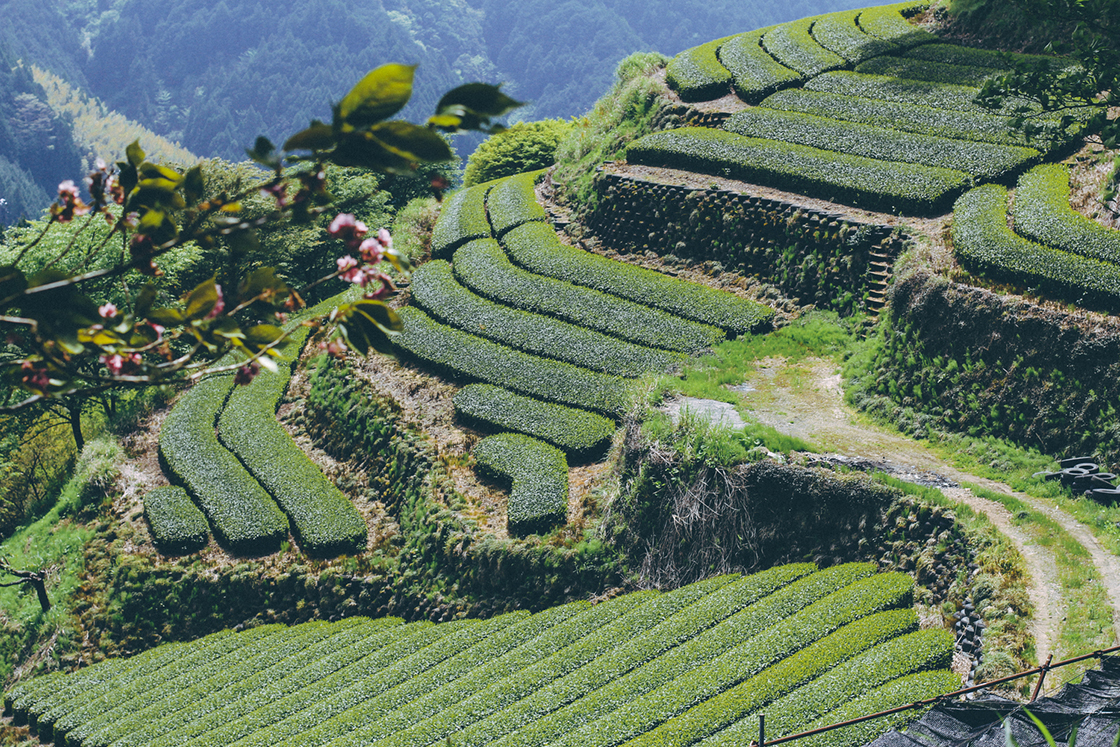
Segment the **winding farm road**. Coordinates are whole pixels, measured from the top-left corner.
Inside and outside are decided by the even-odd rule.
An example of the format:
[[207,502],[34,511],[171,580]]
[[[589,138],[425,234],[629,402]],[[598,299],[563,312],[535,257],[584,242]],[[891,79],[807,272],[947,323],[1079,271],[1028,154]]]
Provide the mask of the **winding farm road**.
[[[801,438],[830,453],[896,465],[903,480],[907,475],[937,475],[955,484],[972,483],[991,491],[1012,496],[1056,522],[1089,552],[1110,600],[1114,631],[1120,630],[1120,558],[1105,549],[1086,526],[1052,504],[1011,489],[1008,485],[964,472],[945,463],[923,443],[871,425],[851,410],[844,401],[834,362],[812,358],[789,367],[781,360],[761,361],[747,379],[748,389],[743,397],[756,419],[786,434]],[[1054,650],[1067,609],[1058,580],[1058,568],[1052,553],[1014,523],[1011,511],[1000,503],[977,496],[965,487],[941,488],[945,495],[983,513],[1022,552],[1031,581],[1028,593],[1035,612],[1033,631],[1040,660]]]

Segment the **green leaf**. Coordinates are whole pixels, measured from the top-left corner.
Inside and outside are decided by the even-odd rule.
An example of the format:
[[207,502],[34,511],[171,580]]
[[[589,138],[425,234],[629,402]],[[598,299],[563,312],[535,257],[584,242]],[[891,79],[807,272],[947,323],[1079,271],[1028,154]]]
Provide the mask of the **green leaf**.
[[374,300],[362,300],[339,308],[340,318],[344,320],[337,327],[349,346],[365,356],[371,349],[379,353],[392,356],[396,353],[390,338],[404,329],[396,312],[385,303]]
[[28,288],[28,282],[23,272],[14,266],[10,265],[0,266],[0,298],[6,298],[16,296]]
[[245,330],[245,339],[248,344],[261,348],[271,344],[284,335],[283,329],[275,325],[267,324],[259,324]]
[[332,162],[340,166],[355,166],[383,172],[409,174],[414,171],[415,161],[395,153],[373,136],[367,133],[348,133],[339,143],[329,157]]
[[411,95],[414,72],[416,67],[397,64],[388,64],[370,71],[343,99],[338,106],[338,113],[342,121],[356,127],[366,126],[384,120],[401,110],[408,101]]
[[454,159],[454,154],[449,145],[434,129],[398,120],[375,125],[369,131],[383,144],[392,151],[409,160],[429,163],[450,161]]
[[243,299],[254,297],[267,290],[273,291],[275,297],[284,298],[289,294],[289,287],[275,273],[275,268],[269,267],[262,267],[251,272],[242,283],[239,290],[239,296]]
[[228,339],[244,339],[245,335],[240,328],[236,320],[228,316],[218,317],[210,326],[209,331],[213,334]]
[[146,318],[148,321],[164,327],[174,327],[186,320],[182,313],[175,309],[169,308],[154,309],[147,313]]
[[524,106],[524,102],[519,102],[502,93],[499,86],[481,83],[469,83],[451,90],[442,97],[436,108],[436,117],[447,115],[459,117],[464,121],[460,126],[464,129],[476,129],[490,118],[501,116],[519,107]]
[[192,290],[186,300],[186,310],[185,315],[187,319],[200,319],[208,315],[219,302],[215,276],[201,283]]
[[335,143],[334,128],[317,120],[313,120],[311,126],[295,134],[284,143],[283,147],[284,151],[301,150],[321,151],[330,149]]
[[156,295],[156,288],[153,283],[149,282],[140,288],[136,296],[134,303],[134,312],[137,317],[146,318]]
[[128,162],[132,167],[137,168],[144,162],[146,155],[140,146],[138,138],[126,147],[126,157]]
[[198,203],[204,195],[205,189],[201,166],[197,164],[186,172],[183,183],[183,190],[184,196],[188,205],[192,206]]
[[262,136],[258,136],[252,149],[246,150],[247,155],[255,162],[259,163],[270,170],[279,171],[281,164],[280,158],[273,143],[266,137]]

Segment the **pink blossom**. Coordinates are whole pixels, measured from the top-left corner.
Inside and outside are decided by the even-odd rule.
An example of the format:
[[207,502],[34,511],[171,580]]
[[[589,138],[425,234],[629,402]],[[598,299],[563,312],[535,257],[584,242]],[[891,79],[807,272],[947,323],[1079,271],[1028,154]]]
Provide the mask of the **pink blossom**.
[[161,340],[165,328],[161,325],[151,322],[149,322],[149,325],[157,335],[157,341]]
[[368,231],[367,226],[350,213],[339,213],[332,221],[327,232],[333,237],[341,239],[352,248],[358,244]]
[[380,228],[378,232],[378,239],[387,251],[392,249],[392,237],[388,230],[384,228]]
[[129,358],[130,362],[134,365],[140,365],[142,362],[142,357],[140,353],[133,353]]
[[349,255],[345,255],[338,258],[336,263],[339,272],[344,272],[357,266],[358,264],[357,260],[353,257]]
[[28,387],[42,391],[46,390],[49,385],[49,378],[45,369],[36,367],[31,361],[24,361],[21,365],[21,369],[26,372],[22,378],[22,380]]
[[107,303],[99,307],[99,315],[107,319],[113,318],[116,316],[118,309],[113,303]]
[[120,374],[123,368],[124,360],[121,355],[115,354],[112,356],[102,355],[99,360],[103,364],[107,367],[111,375],[116,376]]
[[215,288],[217,296],[217,301],[215,305],[211,310],[207,316],[207,318],[215,318],[223,312],[225,308],[224,298],[221,286],[220,284],[215,284]]
[[382,244],[378,238],[371,238],[363,241],[360,246],[359,250],[364,261],[370,264],[375,264],[381,260]]
[[58,222],[63,223],[69,222],[78,216],[84,215],[89,212],[89,208],[80,198],[79,190],[72,180],[67,180],[60,183],[58,187],[58,202],[50,206],[50,213]]
[[245,385],[250,383],[260,371],[260,364],[254,360],[248,365],[240,367],[235,375],[234,382],[237,385]]
[[368,282],[368,276],[361,268],[352,268],[341,274],[340,276],[343,280],[360,285],[364,287]]

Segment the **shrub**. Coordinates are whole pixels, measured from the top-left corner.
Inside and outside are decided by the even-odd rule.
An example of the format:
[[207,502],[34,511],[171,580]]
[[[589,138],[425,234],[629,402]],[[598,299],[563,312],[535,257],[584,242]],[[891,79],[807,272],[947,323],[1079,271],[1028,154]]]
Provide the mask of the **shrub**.
[[962,66],[989,68],[999,72],[1010,70],[1015,62],[1029,62],[1064,67],[1072,64],[1068,58],[1040,55],[1032,55],[1013,53],[942,43],[934,43],[917,47],[904,53],[905,57]]
[[[249,385],[235,388],[219,418],[218,435],[223,444],[233,452],[287,514],[292,530],[304,552],[316,558],[363,551],[367,540],[366,522],[350,501],[305,454],[276,419],[276,410],[290,380],[291,367],[282,363],[278,372],[262,372]],[[290,340],[295,358],[308,334],[308,327],[299,327]]]
[[507,525],[509,533],[516,536],[544,533],[555,525],[565,523],[567,518],[568,490],[568,465],[563,453],[539,440],[520,434],[507,433],[488,437],[479,442],[472,452],[480,471],[491,476],[511,481],[512,485],[507,508]]
[[1069,169],[1062,164],[1047,164],[1037,166],[1020,177],[1015,195],[1013,214],[1016,233],[1044,245],[1114,264],[1120,263],[1120,231],[1107,228],[1073,210],[1069,200]]
[[475,292],[502,304],[566,320],[574,324],[645,346],[689,353],[698,352],[718,343],[725,338],[723,332],[713,327],[680,319],[670,314],[610,295],[562,281],[537,275],[513,266],[496,241],[474,241],[455,252],[453,267],[457,279]]
[[868,34],[857,24],[857,18],[863,11],[859,9],[825,14],[814,18],[810,33],[820,45],[842,57],[850,63],[858,63],[873,57],[897,51],[898,47],[893,43]]
[[463,177],[464,186],[469,187],[505,177],[546,168],[555,163],[557,146],[572,126],[570,122],[558,118],[531,122],[517,122],[503,131],[490,136],[468,158]]
[[962,171],[984,180],[991,180],[1025,167],[1040,157],[1039,152],[1033,149],[982,143],[903,132],[897,130],[760,107],[756,107],[733,114],[722,127],[727,131],[750,137],[771,139],[880,160],[912,163]]
[[668,62],[666,74],[666,83],[686,102],[707,101],[720,98],[730,92],[732,75],[721,62],[718,56],[724,44],[733,37],[724,37],[681,52]]
[[930,3],[925,0],[909,0],[901,3],[865,8],[859,15],[857,23],[866,32],[905,48],[937,41],[937,37],[911,24],[906,18],[928,7]]
[[524,224],[506,234],[502,242],[512,260],[532,272],[577,284],[663,310],[693,321],[718,327],[738,335],[759,331],[770,323],[774,313],[771,309],[756,302],[738,297],[731,293],[674,278],[654,271],[603,257],[562,243],[549,224]]
[[732,37],[720,48],[720,60],[732,77],[732,85],[737,96],[746,103],[755,104],[774,91],[801,83],[805,77],[775,60],[762,46],[763,36],[775,27],[766,28]]
[[882,56],[862,63],[855,68],[856,73],[925,81],[943,84],[953,84],[974,87],[981,87],[986,79],[1005,71],[986,67],[968,66],[907,57]]
[[1006,188],[995,185],[986,185],[972,190],[961,197],[954,207],[952,235],[955,252],[962,265],[971,272],[996,280],[1031,287],[1058,298],[1114,309],[1120,308],[1120,267],[1041,245],[1020,237],[1008,228],[1006,219],[1008,203]]
[[626,380],[592,371],[561,362],[533,356],[438,323],[415,308],[405,308],[399,313],[405,329],[394,340],[400,349],[428,363],[448,372],[504,387],[543,399],[618,416],[624,411],[628,400]]
[[982,114],[1013,115],[1019,106],[1025,106],[1042,122],[1054,122],[1060,115],[1042,113],[1038,106],[1019,99],[1007,100],[1000,108],[992,110],[985,108],[975,101],[979,91],[977,87],[909,79],[904,79],[880,75],[867,75],[850,71],[837,71],[818,76],[804,84],[806,90],[838,94],[842,96],[867,98],[927,106],[934,108]]
[[288,520],[275,502],[232,453],[219,443],[213,426],[233,386],[233,376],[225,375],[205,379],[187,391],[168,415],[162,427],[159,440],[160,456],[170,476],[185,487],[206,515],[217,539],[233,552],[248,555],[275,552],[288,533]]
[[459,190],[445,201],[439,217],[433,230],[431,245],[431,256],[435,258],[447,258],[460,246],[474,239],[490,237],[491,229],[486,213],[485,202],[486,196],[493,184],[487,183]]
[[847,66],[846,60],[823,46],[811,35],[810,31],[816,19],[810,17],[777,25],[765,33],[762,38],[762,47],[780,63],[808,77]]
[[594,331],[549,317],[498,304],[476,295],[456,282],[450,265],[442,261],[432,261],[419,268],[412,276],[411,289],[413,301],[433,316],[450,325],[523,351],[619,376],[636,377],[652,371],[664,371],[683,361],[685,356],[632,344]]
[[155,488],[144,496],[144,515],[149,524],[154,542],[163,554],[187,554],[199,550],[206,545],[209,539],[209,527],[203,514],[191,500],[185,490],[177,486]]
[[730,132],[698,128],[684,128],[650,135],[632,144],[627,159],[632,163],[678,168],[741,179],[777,188],[882,211],[930,214],[943,209],[968,185],[970,178],[963,172],[914,164],[881,161],[771,140],[744,137]]
[[585,457],[601,454],[608,444],[616,428],[612,421],[592,413],[517,395],[503,388],[484,384],[472,384],[459,391],[453,399],[457,413],[468,422],[490,429],[515,431],[547,442],[574,456]]
[[493,235],[500,238],[505,232],[524,223],[532,221],[544,221],[547,217],[543,208],[536,200],[535,185],[544,175],[544,171],[537,171],[503,179],[494,186],[486,198],[487,210],[491,222]]
[[1010,128],[1010,118],[993,114],[935,109],[929,106],[809,91],[802,88],[777,92],[761,103],[765,107],[878,126],[884,128],[950,138],[1019,146],[1029,145],[1041,149],[1051,148],[1074,135],[1062,135],[1053,127],[1046,127],[1029,142],[1021,133]]

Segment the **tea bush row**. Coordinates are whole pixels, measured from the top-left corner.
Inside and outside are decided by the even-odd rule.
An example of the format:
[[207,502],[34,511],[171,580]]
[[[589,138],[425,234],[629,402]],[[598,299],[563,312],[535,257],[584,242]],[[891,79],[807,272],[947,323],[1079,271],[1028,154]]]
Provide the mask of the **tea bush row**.
[[583,409],[588,409],[616,416],[621,415],[627,404],[627,380],[518,351],[436,322],[419,310],[411,307],[400,310],[404,331],[394,339],[397,346],[416,358],[452,374],[518,391],[525,394]]
[[518,433],[504,433],[484,438],[471,451],[481,474],[511,482],[506,514],[508,531],[515,536],[543,533],[555,525],[566,523],[568,498],[568,463],[562,451],[537,439]]
[[779,62],[809,78],[828,71],[846,67],[847,62],[844,58],[824,47],[814,39],[810,31],[816,20],[814,16],[776,25],[762,37],[762,47]]
[[653,371],[663,371],[684,360],[684,356],[635,344],[547,316],[496,303],[473,293],[458,283],[450,265],[444,261],[436,260],[424,264],[412,274],[411,289],[413,302],[433,316],[447,324],[529,353],[555,359],[618,376],[635,377]]
[[1060,164],[1046,164],[1037,166],[1020,177],[1015,194],[1013,213],[1016,232],[1033,241],[1068,252],[1114,264],[1120,264],[1120,231],[1107,228],[1073,210],[1070,204],[1069,168]]
[[[910,610],[882,612],[910,604],[911,582],[899,574],[875,575],[871,564],[852,564],[815,572],[809,564],[773,568],[751,577],[720,576],[667,593],[636,592],[596,605],[577,603],[531,615],[522,611],[482,621],[402,625],[399,620],[318,622],[287,628],[267,626],[236,633],[225,632],[188,644],[171,644],[130,659],[104,662],[73,674],[42,677],[17,686],[6,697],[6,707],[20,718],[55,710],[55,738],[62,747],[116,744],[262,747],[370,744],[403,745],[438,741],[451,734],[457,745],[615,744],[626,738],[686,733],[695,740],[712,729],[694,731],[702,709],[715,710],[718,727],[764,702],[777,720],[834,713],[868,691],[880,699],[919,691],[897,678],[904,673],[944,665],[952,646],[944,633],[912,633],[915,617]],[[919,697],[942,694],[926,680]]]
[[762,45],[762,38],[775,27],[768,27],[757,31],[730,37],[719,50],[720,61],[732,77],[732,86],[737,96],[746,103],[755,104],[774,91],[801,83],[805,79],[802,74],[778,62]]
[[724,44],[734,37],[724,37],[686,50],[672,58],[666,67],[666,81],[670,88],[678,93],[684,102],[709,101],[730,93],[731,74],[720,60],[718,55]]
[[776,92],[761,103],[763,107],[807,114],[927,135],[1013,146],[1027,146],[1045,149],[1065,141],[1072,135],[1059,133],[1055,126],[1047,127],[1044,122],[1042,132],[1028,142],[1021,133],[1012,131],[1009,124],[1011,118],[985,112],[943,110],[919,103],[898,102],[797,89]]
[[723,125],[723,129],[748,137],[765,138],[880,160],[912,163],[963,171],[983,180],[992,180],[1025,167],[1040,158],[1039,152],[1033,149],[943,138],[836,120],[806,114],[756,107],[732,115]]
[[209,539],[209,526],[204,515],[192,501],[184,489],[178,486],[166,486],[152,489],[144,497],[144,515],[151,529],[153,539],[158,549],[165,554],[188,554],[199,550],[206,545]]
[[554,445],[570,455],[580,458],[598,456],[604,452],[617,427],[613,421],[593,413],[518,395],[504,388],[486,384],[471,384],[459,391],[453,399],[457,414],[470,424],[485,430],[506,430],[524,434]]
[[459,190],[445,201],[433,231],[431,243],[431,255],[436,258],[447,258],[460,246],[474,239],[490,237],[491,228],[486,212],[485,200],[494,183],[490,182]]
[[501,241],[512,260],[531,272],[569,282],[659,309],[689,320],[717,327],[737,335],[752,333],[768,325],[774,312],[762,304],[702,285],[681,280],[648,269],[606,258],[562,243],[551,226],[540,222],[524,225],[507,233]]
[[907,19],[930,5],[927,0],[907,0],[899,3],[872,7],[863,9],[858,18],[858,25],[868,34],[891,42],[901,47],[906,48],[938,41],[938,37],[910,23]]
[[219,442],[215,430],[215,423],[233,386],[233,376],[223,375],[205,379],[187,391],[167,416],[161,429],[159,441],[160,457],[173,481],[183,485],[206,515],[217,539],[235,553],[249,555],[275,552],[288,534],[288,520],[272,498],[234,455]]
[[855,71],[861,74],[882,76],[946,84],[980,87],[988,78],[1006,71],[988,67],[969,66],[908,57],[882,56],[864,62],[856,66]]
[[1044,55],[1033,55],[1007,52],[943,43],[933,43],[908,50],[903,55],[910,58],[962,66],[990,68],[998,72],[1011,69],[1015,62],[1038,64],[1067,68],[1072,72],[1076,66],[1067,58]]
[[543,176],[544,171],[535,171],[506,178],[496,182],[486,198],[486,204],[493,235],[500,238],[505,232],[526,222],[543,221],[547,218],[544,208],[536,201],[535,184]]
[[898,50],[897,46],[889,41],[870,35],[859,26],[857,19],[863,11],[858,9],[831,13],[815,17],[811,30],[811,35],[820,45],[844,58],[848,63],[856,64],[873,57],[890,53]]
[[[250,384],[234,389],[218,420],[218,434],[222,443],[233,452],[280,506],[289,519],[293,533],[305,553],[318,558],[362,551],[366,547],[367,531],[365,521],[348,497],[341,492],[306,455],[276,418],[277,408],[291,378],[291,363],[281,363],[277,372],[261,372]],[[297,358],[308,333],[308,327],[299,327],[292,335],[289,347]]]
[[641,345],[689,353],[701,351],[724,340],[724,332],[713,327],[683,320],[662,311],[570,283],[537,275],[514,266],[495,240],[472,241],[454,253],[453,270],[458,280],[476,293],[505,305],[566,320],[574,324]]
[[1008,198],[1006,189],[996,185],[986,185],[972,190],[962,196],[954,207],[952,234],[955,252],[962,265],[971,272],[996,280],[1038,289],[1054,297],[1109,309],[1120,309],[1120,266],[1073,254],[1028,240],[1013,232],[1007,225]]
[[882,211],[930,214],[946,208],[970,184],[971,178],[961,171],[911,164],[881,161],[772,140],[746,137],[725,131],[700,128],[682,128],[644,136],[629,146],[627,158],[632,163],[683,169],[745,180],[785,190]]

